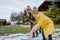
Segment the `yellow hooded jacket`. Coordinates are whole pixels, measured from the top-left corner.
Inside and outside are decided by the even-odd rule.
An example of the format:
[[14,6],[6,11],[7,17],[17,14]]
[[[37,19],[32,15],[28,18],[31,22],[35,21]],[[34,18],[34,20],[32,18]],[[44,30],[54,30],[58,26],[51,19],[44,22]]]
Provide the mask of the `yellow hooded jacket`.
[[37,22],[37,25],[36,23],[35,27],[37,30],[41,27],[43,29],[45,37],[49,35],[54,33],[55,32],[54,25],[53,21],[48,17],[43,14],[43,12],[39,12],[39,16],[38,14],[35,18]]

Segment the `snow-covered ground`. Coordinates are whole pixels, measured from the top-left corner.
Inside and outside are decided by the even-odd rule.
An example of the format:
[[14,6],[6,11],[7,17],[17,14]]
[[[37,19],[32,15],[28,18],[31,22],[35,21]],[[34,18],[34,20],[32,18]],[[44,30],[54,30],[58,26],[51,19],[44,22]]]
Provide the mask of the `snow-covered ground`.
[[[12,34],[8,36],[0,36],[0,40],[28,40],[29,38],[29,33],[25,34],[19,33],[15,34]],[[53,36],[53,40],[60,40],[60,29],[57,28],[56,31],[57,32],[52,35]],[[32,40],[42,40],[42,36],[40,32],[39,34],[39,37],[35,38],[32,38]]]
[[[7,36],[0,36],[0,40],[28,40],[29,38],[29,33],[27,34],[22,34],[18,33],[20,34],[14,34]],[[32,40],[42,40],[42,38],[41,34],[39,34],[40,36],[36,38],[32,38]]]

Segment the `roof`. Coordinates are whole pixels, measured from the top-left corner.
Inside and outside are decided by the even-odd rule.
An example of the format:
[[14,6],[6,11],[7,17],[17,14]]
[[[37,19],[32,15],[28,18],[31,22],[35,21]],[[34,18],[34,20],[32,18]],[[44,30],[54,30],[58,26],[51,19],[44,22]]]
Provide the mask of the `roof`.
[[6,19],[0,19],[0,21],[6,21]]
[[46,0],[44,1],[49,1],[60,2],[60,0]]
[[[53,5],[51,4],[52,2],[52,0],[46,0],[38,7],[38,11],[43,11],[41,10],[47,11],[49,7],[49,5]],[[54,0],[55,4],[60,8],[60,0]]]

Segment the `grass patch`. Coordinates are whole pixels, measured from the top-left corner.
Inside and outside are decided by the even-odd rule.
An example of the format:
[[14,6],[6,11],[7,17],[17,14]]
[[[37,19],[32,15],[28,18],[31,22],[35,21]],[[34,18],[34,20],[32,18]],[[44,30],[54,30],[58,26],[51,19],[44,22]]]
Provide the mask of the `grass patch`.
[[60,24],[55,24],[55,28],[60,28]]
[[[30,29],[26,27],[22,27],[15,25],[17,26],[9,26],[5,25],[7,26],[0,26],[0,35],[6,35],[19,33],[24,33],[24,34],[29,32],[30,30]],[[60,28],[60,24],[55,24],[55,28]]]
[[6,35],[18,33],[27,33],[31,30],[30,29],[26,27],[14,26],[0,26],[0,35]]

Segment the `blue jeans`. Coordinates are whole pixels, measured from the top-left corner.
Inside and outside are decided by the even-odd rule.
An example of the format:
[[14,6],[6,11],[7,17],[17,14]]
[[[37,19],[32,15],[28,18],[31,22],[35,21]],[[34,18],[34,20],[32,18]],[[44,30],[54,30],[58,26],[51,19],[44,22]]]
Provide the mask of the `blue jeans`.
[[[43,40],[46,40],[44,33],[42,28],[40,28],[39,32],[42,33]],[[52,40],[52,35],[48,35],[48,40]]]
[[51,40],[52,40],[52,35],[48,35],[48,39]]

